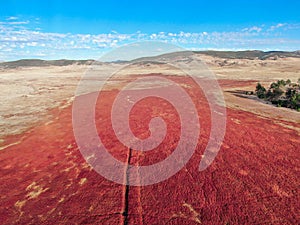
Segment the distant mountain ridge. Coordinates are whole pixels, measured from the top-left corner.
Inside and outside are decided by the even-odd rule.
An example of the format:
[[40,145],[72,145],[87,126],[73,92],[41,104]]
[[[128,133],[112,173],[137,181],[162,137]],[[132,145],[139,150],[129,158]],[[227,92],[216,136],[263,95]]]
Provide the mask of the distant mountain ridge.
[[221,58],[234,59],[258,59],[263,60],[276,57],[280,58],[293,57],[300,58],[300,50],[295,51],[291,52],[283,51],[267,51],[267,52],[256,50],[247,50],[245,51],[194,51],[194,53],[208,55]]
[[[218,51],[209,50],[205,51],[193,51],[193,53],[201,55],[206,55],[214,57],[216,57],[224,59],[247,59],[252,60],[256,59],[260,60],[273,59],[275,60],[279,58],[284,58],[291,57],[300,58],[300,50],[291,52],[281,51],[270,51],[266,52],[257,50],[235,51]],[[135,62],[148,61],[159,59],[175,59],[181,56],[190,56],[189,51],[180,51],[182,52],[178,52],[168,53],[156,56],[138,58],[131,61]]]
[[[261,60],[282,58],[293,57],[300,58],[300,50],[295,51],[291,52],[281,51],[268,51],[266,52],[257,50],[235,51],[217,51],[210,50],[206,51],[192,51],[196,54],[201,54],[215,57],[229,59],[248,59],[252,60],[257,59]],[[27,59],[20,59],[22,60],[4,62],[0,62],[0,68],[7,68],[11,69],[21,67],[35,67],[56,66],[79,65],[91,65],[97,61],[92,59],[84,60],[68,60],[64,59],[56,60]],[[145,57],[132,60],[131,62],[143,61],[147,60],[151,61],[158,57],[160,58],[167,57],[171,57],[184,55],[184,53],[189,51],[185,51],[181,52],[177,52],[169,53],[157,56],[149,57]],[[127,62],[122,60],[117,60],[112,63],[122,63]]]
[[64,66],[77,64],[78,65],[90,65],[96,60],[68,60],[64,59],[56,60],[50,60],[32,59],[21,59],[21,60],[5,62],[1,62],[0,64],[0,68],[9,68],[11,69],[21,67],[36,67],[55,66]]

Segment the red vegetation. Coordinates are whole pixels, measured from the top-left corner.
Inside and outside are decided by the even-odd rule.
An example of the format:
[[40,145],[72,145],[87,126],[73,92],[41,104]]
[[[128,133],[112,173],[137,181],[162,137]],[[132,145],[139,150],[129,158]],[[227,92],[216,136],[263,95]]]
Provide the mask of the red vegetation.
[[[259,117],[251,113],[228,109],[227,114],[227,131],[221,150],[212,165],[205,171],[199,172],[198,167],[209,136],[210,128],[210,111],[203,95],[190,80],[174,77],[173,79],[179,83],[190,84],[190,88],[185,87],[198,109],[201,131],[197,148],[194,155],[182,170],[166,181],[154,185],[139,187],[130,187],[128,194],[128,224],[266,224],[297,224],[299,220],[299,169],[300,165],[299,148],[300,141],[298,132],[283,127],[272,120]],[[0,152],[0,204],[0,224],[117,224],[124,223],[124,198],[125,186],[116,184],[105,179],[91,169],[80,154],[73,135],[71,116],[72,106],[59,111],[51,112],[56,118],[52,123],[38,126],[25,133],[21,143],[7,148]],[[163,116],[168,125],[168,133],[163,143],[154,150],[143,154],[133,150],[130,164],[148,165],[166,158],[177,144],[179,136],[178,116],[170,104],[161,99],[147,98],[134,107],[131,114],[130,126],[138,137],[145,138],[149,133],[147,125],[152,116]],[[125,162],[127,158],[128,150],[116,138],[111,127],[110,114],[111,104],[118,91],[104,91],[96,107],[96,122],[99,135],[114,157]],[[8,144],[15,141],[15,136],[5,140]],[[289,124],[299,128],[299,124]]]

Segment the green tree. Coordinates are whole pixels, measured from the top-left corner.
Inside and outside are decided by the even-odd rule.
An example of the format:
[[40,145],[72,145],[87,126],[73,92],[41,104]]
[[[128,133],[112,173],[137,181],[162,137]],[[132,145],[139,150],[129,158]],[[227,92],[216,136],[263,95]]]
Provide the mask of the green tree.
[[287,83],[283,80],[278,80],[277,83],[279,86],[285,86],[286,84]]
[[256,94],[260,99],[261,97],[261,99],[266,97],[266,90],[264,86],[262,86],[259,82],[256,87]]
[[273,91],[274,98],[278,98],[279,97],[285,92],[282,90],[278,87],[279,88],[275,88]]

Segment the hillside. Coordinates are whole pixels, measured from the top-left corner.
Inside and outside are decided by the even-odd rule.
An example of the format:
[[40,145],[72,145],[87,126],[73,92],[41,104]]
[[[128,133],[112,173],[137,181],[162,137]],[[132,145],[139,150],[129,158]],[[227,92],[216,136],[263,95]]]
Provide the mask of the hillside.
[[267,59],[274,58],[274,59],[279,58],[294,57],[299,58],[300,56],[300,51],[289,52],[281,51],[267,51],[267,52],[255,50],[251,51],[252,50],[248,50],[246,51],[195,51],[195,53],[199,54],[203,54],[207,55],[221,58],[234,59],[258,59],[263,60]]
[[51,60],[31,59],[21,59],[21,60],[5,62],[0,63],[0,68],[6,68],[12,69],[20,67],[36,67],[55,66],[64,66],[76,64],[79,65],[89,65],[93,63],[95,61],[93,60],[68,60],[64,59],[56,60]]
[[[269,51],[267,52],[255,50],[239,51],[212,51],[194,51],[195,54],[201,54],[210,56],[215,57],[227,59],[247,59],[252,60],[256,59],[261,60],[270,59],[274,59],[291,57],[300,58],[300,50],[292,52],[278,51]],[[78,65],[90,65],[96,62],[96,60],[89,59],[87,60],[69,60],[65,59],[55,60],[28,59],[27,59],[21,59],[21,60],[5,62],[0,62],[0,68],[11,69],[21,67],[34,67],[57,66],[64,66],[77,64]],[[162,58],[180,58],[187,54],[188,56],[188,51],[182,51],[180,52],[176,52],[164,54],[158,56],[138,58],[131,61],[133,62],[142,61],[151,61],[157,59],[157,57]],[[122,60],[117,60],[112,63],[122,63],[127,62]]]

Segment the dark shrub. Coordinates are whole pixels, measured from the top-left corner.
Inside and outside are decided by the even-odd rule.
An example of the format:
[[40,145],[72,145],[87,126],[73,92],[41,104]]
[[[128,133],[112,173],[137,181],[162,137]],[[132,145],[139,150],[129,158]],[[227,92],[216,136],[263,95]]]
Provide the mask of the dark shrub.
[[266,96],[266,90],[259,82],[256,87],[256,93],[259,98],[265,98]]

